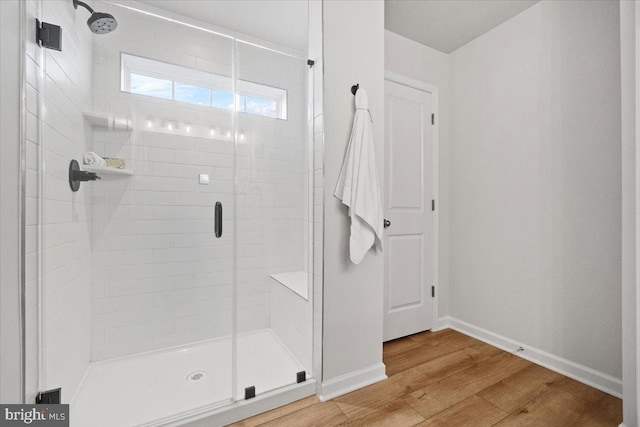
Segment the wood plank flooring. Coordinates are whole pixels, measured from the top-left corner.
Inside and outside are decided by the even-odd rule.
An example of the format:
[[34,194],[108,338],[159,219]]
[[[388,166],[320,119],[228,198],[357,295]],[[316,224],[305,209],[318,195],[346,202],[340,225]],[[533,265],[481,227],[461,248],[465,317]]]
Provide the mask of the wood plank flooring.
[[565,427],[618,426],[622,421],[622,403],[619,399],[450,329],[437,332],[425,332],[389,342],[384,344],[384,361],[389,379],[323,403],[313,396],[233,424],[236,427],[279,426],[378,426],[387,427],[421,426],[460,427],[506,426]]

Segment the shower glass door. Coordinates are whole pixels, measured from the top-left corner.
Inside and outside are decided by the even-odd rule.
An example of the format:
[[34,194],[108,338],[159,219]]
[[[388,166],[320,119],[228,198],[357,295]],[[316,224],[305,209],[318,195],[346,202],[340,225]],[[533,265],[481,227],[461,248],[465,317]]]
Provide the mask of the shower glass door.
[[301,54],[295,51],[259,46],[255,44],[236,41],[236,108],[238,112],[236,123],[236,196],[237,358],[237,392],[239,400],[303,381],[311,375],[312,334],[309,272],[310,238],[308,234],[310,193],[308,169],[307,108],[307,65]]
[[[93,34],[86,25],[88,10],[74,7],[72,0],[40,1],[28,2],[27,29],[33,27],[36,18],[63,27],[63,51],[39,49],[30,34],[26,51],[27,121],[27,250],[26,400],[33,403],[38,392],[61,388],[61,403],[71,403],[71,425],[99,427],[178,424],[181,419],[310,379],[312,370],[312,319],[310,210],[313,184],[308,168],[314,151],[309,147],[308,86],[305,53],[242,37],[184,15],[195,2],[163,1],[92,1],[92,8],[114,16],[118,27],[108,34]],[[70,161],[77,160],[81,170],[94,173],[101,179],[69,185]]]
[[[93,151],[107,157],[123,157],[134,173],[129,178],[104,179],[93,185],[94,194],[93,261],[101,268],[93,273],[93,283],[110,279],[99,288],[106,294],[99,298],[94,295],[94,314],[106,306],[119,308],[121,300],[131,312],[119,317],[125,323],[114,331],[107,324],[103,346],[93,345],[93,362],[125,356],[121,361],[104,363],[126,371],[112,372],[120,383],[111,385],[111,389],[121,390],[122,405],[109,404],[113,407],[127,406],[148,418],[162,419],[205,406],[222,405],[233,401],[234,319],[233,288],[234,145],[233,76],[233,40],[168,11],[138,4],[135,9],[113,5],[108,8],[120,23],[115,33],[99,37],[94,35],[94,111],[132,120],[132,130],[94,133]],[[114,264],[103,265],[104,253],[100,241],[110,240],[116,234],[122,243]],[[127,425],[137,425],[131,412],[126,419]],[[215,223],[224,217],[224,229],[216,230]]]
[[[42,102],[41,137],[34,133],[29,163],[35,169],[29,177],[43,182],[34,204],[29,205],[42,227],[32,250],[40,246],[41,281],[28,284],[37,288],[41,311],[38,324],[40,336],[30,355],[37,354],[40,363],[28,361],[27,376],[35,379],[26,392],[30,402],[38,391],[62,388],[62,403],[71,403],[71,426],[132,426],[179,418],[202,407],[222,406],[234,401],[235,313],[233,280],[235,121],[233,38],[211,31],[196,21],[139,3],[92,2],[94,9],[114,15],[119,27],[109,34],[92,34],[86,25],[85,9],[74,9],[72,0],[38,2],[31,18],[63,25],[63,51],[43,50],[31,45],[27,52],[42,78],[28,82]],[[83,183],[73,192],[68,181],[69,163],[75,158],[84,170],[95,172],[102,179]],[[215,230],[216,203],[222,206],[223,230]],[[84,165],[88,152],[107,161]]]

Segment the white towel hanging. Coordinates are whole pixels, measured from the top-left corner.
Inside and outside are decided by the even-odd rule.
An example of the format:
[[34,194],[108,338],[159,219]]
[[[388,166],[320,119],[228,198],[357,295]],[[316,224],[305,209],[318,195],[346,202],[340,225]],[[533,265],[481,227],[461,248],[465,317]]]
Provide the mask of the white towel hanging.
[[368,108],[368,100],[366,91],[360,87],[355,94],[355,104],[356,110],[351,135],[334,194],[345,205],[349,208],[348,214],[351,219],[350,235],[349,244],[351,261],[355,264],[360,264],[368,250],[375,244],[376,237],[382,246],[383,214],[375,155],[373,135],[372,118]]

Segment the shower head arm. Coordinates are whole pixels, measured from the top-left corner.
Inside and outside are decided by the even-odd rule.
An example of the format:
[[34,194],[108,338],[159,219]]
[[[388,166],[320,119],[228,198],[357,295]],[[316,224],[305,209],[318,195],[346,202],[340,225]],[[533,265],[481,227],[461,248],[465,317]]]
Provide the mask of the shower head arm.
[[94,10],[87,4],[82,1],[78,0],[73,0],[73,4],[75,9],[79,8],[78,7],[78,5],[82,6],[88,10],[89,12],[93,14],[94,12]]

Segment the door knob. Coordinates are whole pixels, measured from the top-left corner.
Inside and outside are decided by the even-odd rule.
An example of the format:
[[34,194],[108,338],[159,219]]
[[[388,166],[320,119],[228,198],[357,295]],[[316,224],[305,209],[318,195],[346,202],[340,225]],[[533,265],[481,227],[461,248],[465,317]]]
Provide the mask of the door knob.
[[384,228],[388,228],[391,224],[390,220],[384,219],[383,224]]

